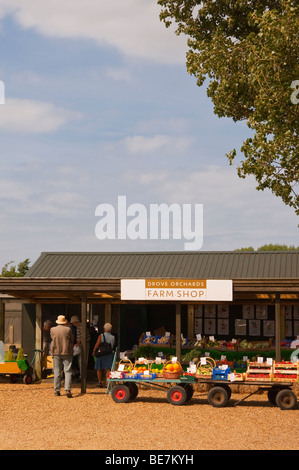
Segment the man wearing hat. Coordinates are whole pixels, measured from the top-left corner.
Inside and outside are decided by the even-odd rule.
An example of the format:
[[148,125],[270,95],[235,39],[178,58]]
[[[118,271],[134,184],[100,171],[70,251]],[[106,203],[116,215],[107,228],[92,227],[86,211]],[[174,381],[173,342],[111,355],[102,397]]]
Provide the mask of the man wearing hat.
[[60,396],[62,368],[63,369],[65,377],[64,387],[68,398],[72,397],[71,391],[72,371],[73,347],[73,337],[71,329],[64,315],[59,315],[56,321],[57,325],[56,327],[51,328],[50,332],[51,338],[50,353],[53,357],[54,383],[54,392],[56,396]]

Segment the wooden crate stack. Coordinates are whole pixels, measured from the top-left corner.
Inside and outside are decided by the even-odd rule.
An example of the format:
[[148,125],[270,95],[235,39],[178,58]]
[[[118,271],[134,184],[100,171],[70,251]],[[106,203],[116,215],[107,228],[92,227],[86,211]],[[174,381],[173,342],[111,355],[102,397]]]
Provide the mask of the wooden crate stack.
[[274,361],[273,368],[273,378],[274,382],[287,382],[285,381],[298,382],[299,380],[299,363],[285,362],[278,362]]
[[271,381],[273,377],[273,365],[271,365],[266,362],[248,362],[246,374],[246,381]]

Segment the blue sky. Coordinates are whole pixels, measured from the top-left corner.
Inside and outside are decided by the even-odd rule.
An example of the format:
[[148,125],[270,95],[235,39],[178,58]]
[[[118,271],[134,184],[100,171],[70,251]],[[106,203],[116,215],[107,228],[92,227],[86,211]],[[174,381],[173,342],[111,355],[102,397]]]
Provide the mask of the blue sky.
[[103,0],[47,0],[0,0],[0,79],[5,83],[5,104],[0,106],[0,239],[1,243],[0,266],[10,261],[18,262],[26,258],[34,262],[42,251],[115,251],[184,250],[184,240],[98,240],[95,235],[96,218],[95,211],[98,204],[107,203],[116,207],[118,196],[125,194],[128,204],[139,203],[147,207],[151,204],[203,204],[203,250],[230,250],[246,246],[258,247],[266,243],[298,244],[298,221],[293,210],[287,207],[269,191],[257,192],[253,179],[240,180],[224,155],[234,148],[239,149],[249,132],[245,124],[217,118],[203,88],[196,87],[195,78],[188,75],[185,66],[186,38],[178,37],[159,21],[159,9],[154,0],[117,0],[110,2]]

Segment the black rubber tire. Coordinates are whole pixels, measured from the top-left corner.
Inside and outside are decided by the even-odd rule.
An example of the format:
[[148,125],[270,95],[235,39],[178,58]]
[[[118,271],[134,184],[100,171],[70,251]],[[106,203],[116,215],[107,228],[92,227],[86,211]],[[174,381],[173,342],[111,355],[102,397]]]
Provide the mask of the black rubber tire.
[[217,407],[218,408],[226,406],[229,400],[229,395],[226,389],[226,388],[219,386],[215,386],[210,389],[210,390],[208,394],[208,401],[213,407]]
[[130,392],[129,387],[123,384],[118,384],[113,387],[111,393],[112,399],[117,403],[125,403],[129,401],[130,399]]
[[138,391],[139,392],[137,384],[134,382],[125,382],[125,385],[129,388],[130,394],[130,400],[134,400],[138,395]]
[[182,386],[172,386],[167,392],[167,398],[170,404],[177,406],[183,405],[186,401],[187,397],[187,393],[184,387]]
[[291,410],[296,408],[297,402],[297,398],[295,394],[292,390],[288,389],[281,389],[277,394],[276,399],[276,403],[279,408],[283,410]]
[[186,402],[188,402],[193,396],[194,390],[192,385],[190,384],[184,384],[184,387],[186,391],[187,396],[186,398]]
[[23,378],[23,382],[27,385],[28,385],[32,384],[33,380],[32,375],[28,374],[25,374]]
[[278,390],[276,389],[272,389],[268,390],[268,394],[267,392],[269,402],[274,406],[277,406],[276,399],[278,391],[279,393],[279,388]]

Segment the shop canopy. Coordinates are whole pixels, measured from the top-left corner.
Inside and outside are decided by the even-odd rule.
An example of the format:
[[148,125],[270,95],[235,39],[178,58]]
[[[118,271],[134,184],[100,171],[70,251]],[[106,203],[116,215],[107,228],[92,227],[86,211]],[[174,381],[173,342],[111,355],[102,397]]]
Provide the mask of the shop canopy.
[[[276,357],[280,358],[280,303],[299,303],[299,251],[270,251],[198,252],[183,252],[56,252],[43,252],[24,277],[0,278],[0,293],[19,298],[37,304],[37,326],[39,321],[41,330],[41,305],[51,303],[81,303],[82,324],[86,318],[86,307],[88,303],[102,303],[106,304],[132,302],[121,298],[121,281],[127,279],[165,279],[230,280],[232,284],[232,298],[234,302],[262,302],[275,304],[276,335]],[[179,302],[176,300],[177,324],[176,336],[180,339]],[[4,317],[3,301],[0,301],[0,331],[3,327]],[[136,302],[150,302],[147,300],[136,300]],[[86,388],[83,383],[82,392]]]
[[299,251],[250,252],[244,251],[236,252],[116,252],[109,253],[85,252],[43,252],[24,277],[16,278],[0,278],[0,292],[31,301],[36,303],[67,302],[80,302],[83,294],[88,302],[121,301],[121,279],[149,279],[153,278],[172,279],[206,279],[233,280],[233,300],[248,300],[273,301],[278,293],[281,300],[299,301]]

